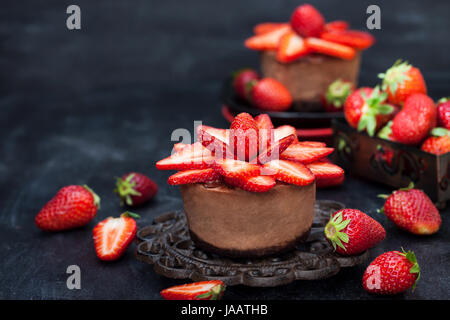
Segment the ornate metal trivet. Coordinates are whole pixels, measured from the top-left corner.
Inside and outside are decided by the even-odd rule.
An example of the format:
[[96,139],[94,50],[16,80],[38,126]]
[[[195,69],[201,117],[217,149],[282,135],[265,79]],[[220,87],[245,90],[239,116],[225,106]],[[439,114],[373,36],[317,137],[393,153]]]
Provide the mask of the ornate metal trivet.
[[215,279],[220,279],[228,285],[235,285],[239,284],[256,287],[271,287],[289,283],[295,280],[312,280],[323,279],[335,275],[343,267],[350,267],[365,262],[368,258],[368,250],[359,256],[341,257],[334,253],[324,236],[323,228],[332,213],[345,207],[341,203],[332,201],[317,201],[315,208],[315,219],[308,239],[293,250],[282,255],[256,259],[234,259],[222,257],[199,250],[190,238],[185,215],[182,211],[170,212],[157,217],[152,225],[139,229],[137,233],[137,244],[136,255],[139,260],[154,265],[154,269],[157,273],[170,278],[185,279],[189,278],[195,281]]

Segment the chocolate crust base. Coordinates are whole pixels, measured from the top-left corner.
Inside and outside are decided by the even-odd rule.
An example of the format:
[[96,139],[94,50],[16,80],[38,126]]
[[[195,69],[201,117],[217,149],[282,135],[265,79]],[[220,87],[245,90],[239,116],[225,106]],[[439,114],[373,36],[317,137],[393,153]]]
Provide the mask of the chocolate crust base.
[[288,252],[292,250],[299,244],[305,241],[308,237],[310,233],[311,227],[303,234],[292,242],[288,243],[284,246],[278,246],[268,247],[263,249],[247,250],[240,250],[226,249],[218,248],[204,241],[200,238],[193,232],[191,230],[189,231],[191,239],[196,245],[198,247],[208,252],[222,256],[232,258],[255,258],[266,257],[271,255],[280,254]]

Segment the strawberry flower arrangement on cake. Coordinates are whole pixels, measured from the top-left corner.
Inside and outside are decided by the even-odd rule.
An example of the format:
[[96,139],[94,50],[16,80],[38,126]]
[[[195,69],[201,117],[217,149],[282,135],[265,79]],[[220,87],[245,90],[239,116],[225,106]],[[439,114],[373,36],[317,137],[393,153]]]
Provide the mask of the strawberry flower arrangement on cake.
[[229,129],[220,129],[202,125],[197,128],[198,142],[190,145],[178,143],[174,146],[174,154],[156,163],[156,167],[161,170],[180,170],[168,178],[168,183],[172,185],[219,182],[251,192],[266,192],[275,186],[277,181],[300,186],[305,186],[316,181],[317,187],[324,187],[338,185],[343,181],[344,173],[342,169],[325,158],[335,150],[327,147],[325,143],[312,141],[298,141],[295,128],[287,125],[274,128],[269,116],[265,114],[260,115],[255,118],[245,112],[236,116]]

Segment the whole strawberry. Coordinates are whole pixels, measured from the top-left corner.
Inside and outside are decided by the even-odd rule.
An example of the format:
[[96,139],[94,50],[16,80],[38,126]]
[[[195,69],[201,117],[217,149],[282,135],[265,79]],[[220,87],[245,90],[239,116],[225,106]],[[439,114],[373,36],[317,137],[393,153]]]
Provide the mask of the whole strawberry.
[[358,129],[358,131],[366,131],[371,136],[375,135],[376,130],[380,128],[389,121],[395,111],[394,107],[386,103],[386,93],[380,91],[378,87],[373,88],[364,87],[355,91],[346,99],[344,107],[344,115],[349,125],[354,128]]
[[384,239],[386,235],[384,228],[375,220],[366,214],[356,209],[344,209],[334,213],[325,227],[324,231],[327,239],[336,251],[338,253],[342,255],[355,255],[361,253],[370,248],[373,247]]
[[243,69],[236,71],[233,75],[233,87],[237,95],[243,99],[247,99],[247,83],[254,80],[259,80],[259,76],[257,72],[255,70],[251,69]]
[[401,293],[412,287],[414,289],[420,277],[420,269],[416,257],[413,252],[409,251],[408,252],[390,251],[378,256],[367,268],[363,276],[362,283],[365,290],[371,293],[380,294],[396,294]]
[[130,172],[122,176],[122,178],[117,178],[116,185],[116,189],[113,191],[118,194],[121,200],[122,206],[124,203],[129,206],[137,206],[142,204],[148,201],[153,198],[156,194],[158,190],[157,184],[152,180],[143,174],[134,172]]
[[398,60],[393,66],[384,73],[379,74],[379,78],[383,79],[383,84],[382,89],[388,93],[388,99],[390,103],[401,105],[410,94],[418,93],[427,94],[427,90],[426,85],[420,70],[405,62]]
[[417,145],[423,141],[429,134],[436,124],[436,109],[433,100],[425,94],[417,93],[411,95],[405,100],[403,108],[393,119],[392,130],[392,135],[395,141],[409,145]]
[[391,195],[379,195],[379,197],[386,199],[384,206],[379,212],[382,212],[393,222],[400,228],[414,234],[421,235],[428,235],[436,233],[439,229],[442,221],[438,210],[428,196],[422,191],[414,188],[414,184],[412,182],[407,188],[403,188],[393,192]]
[[353,92],[354,88],[352,83],[344,80],[338,79],[333,82],[328,88],[326,92],[322,95],[322,102],[324,109],[328,112],[343,112],[345,102],[348,96]]
[[253,159],[257,154],[258,150],[258,127],[256,122],[250,114],[246,113],[239,113],[233,120],[231,124],[230,129],[229,146],[232,146],[234,154],[238,158],[243,161],[249,161]]
[[300,36],[305,37],[319,37],[323,30],[325,25],[325,21],[323,17],[319,11],[310,4],[305,4],[296,8],[292,15],[291,20],[291,25],[292,29],[296,31]]
[[421,150],[437,155],[441,155],[450,152],[450,130],[443,128],[434,128],[431,132],[432,136],[426,139],[422,145]]
[[48,202],[44,206],[35,218],[35,222],[38,227],[46,231],[60,231],[80,227],[89,223],[95,216],[100,205],[100,199],[88,186],[70,185],[60,189],[54,197]]
[[450,130],[450,102],[449,98],[443,98],[438,101],[437,106],[437,125],[441,127],[443,127],[449,130]]
[[292,102],[292,97],[289,91],[283,84],[276,80],[271,78],[265,78],[257,82],[255,80],[251,85],[251,99],[254,106],[258,108],[263,110],[274,111],[284,111],[288,110],[291,106]]

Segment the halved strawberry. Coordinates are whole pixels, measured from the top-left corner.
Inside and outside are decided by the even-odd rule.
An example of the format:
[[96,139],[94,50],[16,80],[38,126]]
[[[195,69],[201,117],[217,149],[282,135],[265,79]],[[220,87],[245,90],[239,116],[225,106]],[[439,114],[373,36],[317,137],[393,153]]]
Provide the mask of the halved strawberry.
[[218,300],[222,297],[226,287],[222,281],[218,280],[210,280],[175,286],[162,290],[160,293],[163,298],[167,300]]
[[265,192],[269,190],[275,186],[276,182],[274,178],[268,175],[263,175],[259,176],[245,178],[225,178],[225,182],[229,184],[250,192]]
[[245,41],[245,46],[250,49],[257,50],[274,50],[278,48],[279,42],[282,36],[286,33],[291,29],[289,25],[282,25],[269,32],[262,34],[253,36],[249,38]]
[[173,150],[175,153],[179,152],[185,148],[185,147],[189,146],[189,144],[181,143],[176,143],[175,145],[174,143]]
[[306,55],[309,51],[302,37],[295,32],[291,31],[281,37],[277,53],[277,60],[283,63],[291,62],[297,59],[302,56]]
[[224,129],[218,129],[210,127],[204,126],[199,126],[197,129],[197,134],[200,141],[202,145],[210,151],[218,158],[223,158],[227,156],[227,152],[229,152],[227,143],[223,139],[229,136],[229,132],[221,131]]
[[156,163],[156,168],[160,170],[177,170],[198,169],[202,169],[206,168],[211,167],[214,163],[215,158],[212,156],[210,151],[205,148],[199,143],[194,144],[184,148],[180,151],[166,158],[161,160]]
[[261,114],[257,116],[254,119],[256,122],[258,129],[265,129],[270,130],[268,129],[273,129],[274,127],[271,120],[269,115],[265,114]]
[[214,167],[222,176],[230,178],[246,178],[255,176],[259,175],[261,170],[260,166],[243,161],[231,159],[217,159],[215,163]]
[[281,159],[289,160],[299,162],[305,164],[314,162],[331,154],[334,150],[333,148],[323,147],[309,147],[303,146],[299,144],[291,144],[280,156]]
[[324,28],[326,32],[327,31],[333,31],[337,30],[341,31],[346,30],[349,28],[349,24],[347,21],[341,20],[337,20],[333,21],[326,23]]
[[287,125],[282,125],[284,126],[280,126],[274,129],[274,139],[275,141],[280,140],[285,137],[290,135],[293,134],[297,137],[297,130],[293,126]]
[[330,179],[339,178],[344,175],[344,170],[338,166],[332,163],[326,162],[315,162],[306,165],[308,169],[310,169],[316,178],[317,182],[322,179]]
[[227,158],[234,158],[234,156],[241,160],[246,161],[250,161],[254,159],[258,152],[258,128],[255,120],[250,114],[246,113],[241,113],[236,115],[232,122],[230,126],[230,134],[229,141],[228,145],[231,147],[229,153],[233,155]]
[[295,144],[305,147],[318,148],[320,148],[327,147],[326,143],[317,141],[300,141]]
[[136,233],[137,228],[135,220],[132,218],[139,218],[139,215],[125,211],[119,218],[110,217],[97,224],[93,230],[93,237],[97,256],[102,260],[109,261],[118,259],[125,251],[134,238]]
[[198,183],[204,183],[216,181],[220,178],[220,174],[215,170],[211,168],[206,169],[197,169],[181,171],[173,175],[168,178],[168,184],[173,185],[189,184]]
[[290,24],[286,23],[279,23],[271,22],[267,22],[265,23],[260,23],[255,26],[254,25],[253,32],[257,35],[259,35],[267,33],[273,31],[282,26],[286,26]]
[[345,45],[361,50],[367,49],[368,47],[372,46],[375,41],[375,39],[370,33],[362,31],[352,30],[333,30],[331,31],[326,31],[321,34],[321,38],[325,40]]
[[264,168],[266,168],[275,172],[274,176],[277,180],[296,185],[303,186],[311,184],[315,178],[311,171],[307,167],[302,164],[296,162],[285,160],[274,160],[264,164]]
[[312,38],[306,38],[305,41],[306,45],[311,51],[315,52],[329,55],[344,59],[349,60],[353,59],[356,53],[355,49],[351,47],[322,39],[316,38],[310,37]]
[[288,148],[296,139],[296,135],[292,134],[279,140],[275,142],[268,146],[265,150],[260,153],[257,159],[258,159],[258,163],[264,164],[265,163],[270,161],[279,159],[282,152]]

